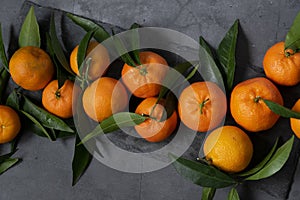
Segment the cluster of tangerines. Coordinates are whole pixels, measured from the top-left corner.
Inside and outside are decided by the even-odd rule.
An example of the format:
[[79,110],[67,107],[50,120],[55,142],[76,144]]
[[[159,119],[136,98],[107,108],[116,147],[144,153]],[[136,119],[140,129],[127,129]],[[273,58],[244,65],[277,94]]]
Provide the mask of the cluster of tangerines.
[[[225,126],[219,127],[224,119],[227,112],[227,102],[225,93],[216,83],[205,81],[192,83],[182,91],[178,100],[178,106],[168,118],[163,119],[164,108],[167,103],[163,98],[158,101],[157,96],[161,89],[164,78],[170,69],[166,60],[160,55],[151,51],[143,51],[139,53],[141,65],[131,66],[125,63],[122,70],[121,81],[108,77],[102,76],[110,64],[109,54],[106,48],[95,41],[91,41],[88,46],[87,53],[91,60],[87,76],[91,83],[83,92],[82,102],[85,113],[93,120],[101,122],[115,113],[123,111],[128,105],[129,99],[127,90],[135,96],[143,99],[136,108],[135,112],[144,116],[148,116],[147,120],[135,126],[136,132],[149,142],[160,142],[169,137],[175,130],[179,119],[190,129],[201,132],[212,131],[206,139],[204,146],[204,153],[208,161],[219,168],[227,172],[239,172],[246,168],[252,158],[253,150],[252,142],[244,131],[236,126]],[[58,80],[53,80],[55,70],[51,59],[47,53],[38,47],[29,46],[18,49],[11,58],[9,64],[10,74],[15,83],[27,90],[34,91],[43,89],[42,98],[42,104],[47,111],[61,118],[69,118],[73,116],[72,105],[75,99],[73,91],[78,87],[70,80],[66,80],[62,87],[58,87]],[[269,129],[275,124],[279,117],[269,109],[262,99],[267,99],[282,105],[283,99],[277,87],[267,78],[260,77],[247,80],[236,85],[231,94],[230,103],[230,111],[237,124],[246,130],[252,132],[257,132]],[[276,83],[283,85],[296,85],[300,80],[300,53],[285,51],[283,43],[278,43],[269,49],[265,56],[263,64],[267,77]],[[4,143],[12,140],[19,132],[21,124],[18,115],[10,107],[0,106],[0,142]],[[84,75],[78,66],[77,61],[78,45],[72,52],[70,58],[70,65],[73,71],[80,77]],[[300,120],[291,119],[291,125],[294,132],[300,137]],[[297,102],[293,110],[300,111],[300,102]]]

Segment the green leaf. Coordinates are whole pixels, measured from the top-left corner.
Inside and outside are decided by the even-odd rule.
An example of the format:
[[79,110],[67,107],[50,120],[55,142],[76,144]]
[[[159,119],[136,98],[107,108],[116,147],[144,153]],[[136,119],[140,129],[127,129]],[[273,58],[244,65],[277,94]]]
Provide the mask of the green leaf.
[[214,55],[210,46],[209,45],[201,35],[199,38],[199,42],[200,46],[204,48],[209,55],[213,58],[214,58]]
[[0,156],[0,163],[4,162],[4,161],[12,156],[17,150],[18,149],[15,149],[9,153],[5,154]]
[[10,75],[3,66],[1,69],[0,67],[0,103],[2,103],[3,99],[2,95],[3,95],[7,87],[7,85]]
[[11,107],[15,109],[16,110],[20,110],[20,100],[18,95],[16,91],[17,90],[13,90],[8,97],[6,101],[6,105]]
[[284,165],[288,159],[294,142],[294,136],[292,136],[286,143],[279,148],[278,149],[267,163],[261,170],[249,177],[244,180],[258,180],[269,177],[278,172]]
[[[167,96],[166,97],[164,105],[165,109],[163,113],[163,116],[162,116],[160,121],[163,121],[167,119],[172,116],[173,113],[177,107],[177,101],[176,97],[172,92],[168,92]],[[158,101],[154,107],[153,107],[152,111],[153,111],[159,101]],[[151,112],[150,117],[152,114]]]
[[212,166],[207,165],[200,162],[197,162],[189,160],[182,158],[178,158],[172,155],[170,157],[175,161],[173,164],[178,173],[182,176],[191,181],[195,184],[199,185],[203,187],[219,188],[223,188],[237,183],[235,180],[226,174],[217,169]]
[[202,192],[202,196],[201,200],[213,200],[216,190],[215,188],[205,187],[203,187]]
[[136,23],[135,23],[131,25],[130,29],[132,32],[131,45],[132,43],[132,49],[136,49],[133,51],[132,52],[134,62],[138,65],[141,65],[140,56],[139,57],[140,50],[139,52],[140,44],[139,33],[138,28],[140,28],[140,25]]
[[[48,138],[52,141],[56,139],[54,137],[53,139],[50,135],[40,122],[31,115],[30,114],[26,112],[21,110],[20,112],[24,115],[31,121],[41,130],[42,134]],[[39,133],[38,135],[40,136]]]
[[22,47],[29,46],[33,46],[40,47],[41,40],[40,37],[39,26],[36,19],[33,6],[32,5],[22,25],[19,37],[19,46]]
[[16,164],[17,164],[20,159],[16,158],[8,158],[6,159],[2,162],[0,164],[0,174],[4,173],[6,171],[10,168],[14,166]]
[[65,56],[64,52],[60,43],[57,36],[56,31],[55,23],[54,19],[54,15],[52,15],[50,21],[50,25],[49,34],[51,41],[51,47],[56,57],[59,62],[67,72],[68,72],[72,75],[75,75],[71,68],[70,67],[68,62]]
[[3,67],[7,70],[8,73],[9,71],[9,66],[7,58],[5,49],[2,35],[2,27],[0,22],[0,64],[4,66]]
[[[162,86],[159,93],[157,102],[167,94],[169,90],[174,88],[175,83],[179,81],[178,80],[184,73],[185,72],[193,65],[189,62],[183,62],[185,63],[181,63],[174,67],[175,70],[169,70],[163,81]],[[167,86],[169,87],[166,87]]]
[[100,43],[104,41],[105,40],[110,37],[110,35],[104,28],[99,25],[95,23],[90,20],[77,16],[73,15],[69,13],[65,14],[76,24],[83,28],[84,30],[88,32],[92,30],[96,29],[96,31],[93,37]]
[[56,130],[64,131],[69,132],[74,132],[63,120],[51,114],[45,110],[37,106],[33,103],[26,97],[23,95],[24,102],[23,106],[23,110],[27,113],[31,115],[36,119],[44,126],[48,128],[52,128]]
[[231,200],[240,200],[237,190],[234,188],[232,188],[229,193],[228,196],[228,198],[226,199]]
[[269,100],[263,99],[262,99],[264,102],[268,107],[268,108],[276,114],[280,115],[282,117],[289,118],[293,118],[300,119],[300,113],[289,109],[284,107],[279,104]]
[[233,84],[235,69],[236,64],[235,60],[236,42],[237,44],[238,26],[239,22],[240,21],[236,20],[223,39],[219,45],[218,49],[217,50],[217,55],[223,70],[226,75],[227,83],[227,87],[230,91],[231,89]]
[[85,35],[81,41],[78,48],[77,57],[77,62],[79,69],[79,71],[81,67],[86,56],[86,52],[90,41],[93,36],[95,33],[96,29],[92,29],[94,30],[91,30],[85,34]]
[[293,23],[288,32],[285,39],[285,49],[291,49],[295,52],[300,50],[300,16],[300,11],[295,18]]
[[271,157],[274,153],[276,149],[278,142],[278,138],[277,138],[275,143],[271,150],[270,151],[264,159],[258,164],[253,168],[243,173],[238,174],[238,176],[248,176],[254,174],[263,168],[270,159]]
[[136,64],[128,52],[121,39],[116,35],[114,35],[113,38],[113,40],[115,48],[117,51],[123,62],[124,62],[128,65],[134,67],[138,66]]
[[73,157],[72,166],[73,177],[72,186],[74,186],[78,181],[82,175],[86,170],[90,163],[93,157],[85,147],[84,145],[76,145],[77,144],[80,142],[80,139],[78,135],[77,134],[75,144],[75,148]]
[[49,34],[47,32],[46,34],[47,48],[49,53],[56,68],[56,71],[58,83],[58,88],[61,88],[64,84],[67,79],[68,79],[66,74],[63,72],[63,68],[60,63],[57,59],[57,58],[53,49],[52,44],[51,38]]
[[199,49],[199,53],[200,65],[199,71],[201,75],[205,80],[206,81],[208,81],[216,83],[220,88],[224,88],[224,82],[222,76],[222,75],[214,60],[210,55],[205,49],[200,47]]
[[146,117],[135,113],[125,112],[121,112],[115,114],[104,120],[93,130],[83,138],[80,144],[82,144],[95,137],[102,134],[110,133],[124,127],[129,127],[137,125],[143,122],[148,118]]

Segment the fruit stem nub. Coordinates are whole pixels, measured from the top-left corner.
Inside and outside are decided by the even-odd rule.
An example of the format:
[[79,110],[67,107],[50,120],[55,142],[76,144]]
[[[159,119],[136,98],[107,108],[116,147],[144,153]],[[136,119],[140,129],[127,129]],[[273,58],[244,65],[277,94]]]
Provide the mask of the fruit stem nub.
[[148,69],[144,66],[139,69],[141,75],[144,76],[148,73],[147,70]]
[[59,99],[61,97],[60,90],[57,90],[55,93],[56,99]]
[[291,56],[292,55],[294,55],[294,51],[291,49],[285,49],[284,52],[286,58],[287,56],[287,58]]
[[260,96],[257,96],[256,98],[255,96],[254,102],[256,103],[260,102],[258,101],[262,99]]
[[209,100],[209,98],[205,99],[200,105],[200,114],[203,114],[203,109],[205,105]]

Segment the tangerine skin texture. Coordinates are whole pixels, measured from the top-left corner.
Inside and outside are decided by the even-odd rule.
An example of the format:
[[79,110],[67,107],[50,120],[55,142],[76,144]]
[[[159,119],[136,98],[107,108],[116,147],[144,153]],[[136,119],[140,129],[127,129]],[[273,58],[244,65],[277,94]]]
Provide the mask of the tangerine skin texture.
[[27,46],[28,47],[23,47],[17,50],[13,55],[10,60],[9,65],[11,76],[15,83],[27,90],[36,91],[44,88],[51,80],[54,74],[54,67],[52,62],[48,54],[43,50],[37,47]]
[[298,84],[300,81],[300,53],[296,53],[287,57],[285,56],[284,47],[284,42],[279,42],[274,45],[268,49],[264,57],[263,63],[264,69],[266,76],[277,84],[287,86],[292,86]]
[[[244,128],[249,131],[253,132],[257,132],[269,129],[277,122],[279,116],[270,110],[266,104],[264,103],[262,99],[266,99],[277,103],[283,106],[283,99],[278,89],[272,82],[265,78],[261,77],[257,77],[242,82],[235,86],[231,94],[230,107],[231,113],[235,121]],[[255,102],[255,98],[263,98],[261,99],[257,99],[257,102]]]
[[[290,119],[290,125],[292,130],[297,137],[300,138],[300,121],[299,119],[291,118]],[[292,110],[298,112],[300,112],[300,100],[299,98],[293,107]]]
[[[42,103],[45,109],[51,113],[59,117],[64,118],[69,118],[73,116],[72,108],[73,100],[73,91],[74,87],[75,87],[73,82],[69,80],[66,80],[64,84],[61,88],[58,88],[58,80],[53,80],[47,85],[42,94]],[[56,92],[59,92],[59,97],[57,96]]]
[[226,172],[233,173],[239,172],[245,169],[249,164],[252,158],[253,152],[253,147],[252,143],[250,139],[246,133],[240,129],[234,126],[224,126],[216,129],[209,134],[205,141],[203,150],[206,158],[209,161],[215,166]]
[[140,103],[136,109],[135,113],[142,115],[149,115],[151,114],[150,118],[140,124],[135,126],[135,130],[137,131],[139,135],[149,142],[160,142],[168,138],[173,132],[176,128],[177,124],[177,115],[176,111],[173,112],[171,116],[167,119],[163,121],[160,121],[163,115],[164,107],[163,107],[165,102],[166,101],[162,100],[158,103],[152,113],[152,110],[155,104],[156,104],[157,98],[153,97],[149,97],[151,98],[147,98]]
[[0,144],[6,143],[12,141],[18,134],[21,128],[21,124],[20,119],[17,113],[11,108],[7,106],[1,105],[0,106]]
[[127,92],[125,88],[121,82],[115,79],[107,77],[103,77],[94,81],[84,92],[82,99],[83,106],[86,113],[90,118],[98,122],[100,122],[109,117],[113,114],[122,111],[127,107],[128,103],[128,96]]
[[[226,114],[227,108],[227,104],[226,97],[224,93],[215,83],[209,82],[196,82],[185,88],[182,92],[179,98],[178,106],[178,110],[180,118],[185,125],[189,128],[196,131],[202,132],[206,132],[215,128],[221,123],[224,118]],[[207,100],[207,101],[203,107],[201,112],[200,104]]]
[[165,76],[169,69],[168,65],[165,59],[159,55],[153,52],[146,51],[139,54],[142,65],[135,67],[130,66],[125,63],[122,70],[122,80],[125,85],[132,94],[137,97],[142,98],[155,97],[160,91],[161,85],[163,81]]

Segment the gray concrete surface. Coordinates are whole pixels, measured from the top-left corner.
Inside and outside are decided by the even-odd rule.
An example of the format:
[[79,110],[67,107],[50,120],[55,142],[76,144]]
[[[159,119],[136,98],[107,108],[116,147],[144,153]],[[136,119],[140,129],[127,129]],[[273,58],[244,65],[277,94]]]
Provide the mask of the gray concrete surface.
[[[156,26],[170,28],[184,33],[197,40],[200,34],[215,47],[236,18],[240,18],[242,34],[239,50],[238,65],[242,67],[249,65],[261,66],[265,50],[277,41],[284,40],[284,36],[300,8],[300,2],[296,0],[272,0],[241,1],[233,0],[229,1],[205,0],[179,0],[175,1],[169,0],[162,1],[154,0],[143,1],[139,0],[104,0],[100,1],[96,0],[67,0],[63,1],[57,0],[50,1],[42,0],[32,1],[43,6],[52,7],[70,12],[122,27],[127,28],[135,21],[145,26]],[[135,200],[194,200],[201,198],[201,188],[180,177],[171,166],[156,172],[141,174],[132,174],[122,173],[109,168],[94,160],[87,171],[75,187],[71,187],[71,163],[74,140],[70,139],[62,141],[52,142],[29,133],[24,133],[20,143],[17,155],[24,159],[21,163],[0,176],[0,200],[39,199],[47,200],[68,199]],[[282,175],[278,174],[278,179],[272,179],[261,184],[254,183],[238,187],[241,199],[258,199],[267,200],[284,199],[284,197],[265,191],[263,186],[269,189],[280,187]],[[19,14],[23,1],[17,0],[1,0],[0,5],[0,19],[3,29],[4,40],[7,48],[10,34],[10,28]],[[288,200],[295,200],[300,199],[299,191],[300,177],[300,165],[298,165],[291,191]],[[222,189],[217,192],[215,199],[225,199],[228,189]],[[285,184],[282,191],[289,191]],[[282,126],[279,131],[284,131]],[[289,169],[294,169],[291,165]]]

